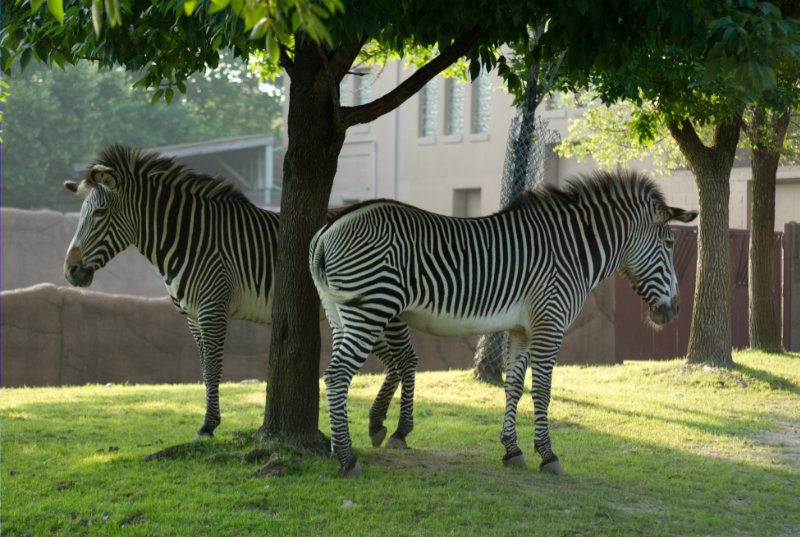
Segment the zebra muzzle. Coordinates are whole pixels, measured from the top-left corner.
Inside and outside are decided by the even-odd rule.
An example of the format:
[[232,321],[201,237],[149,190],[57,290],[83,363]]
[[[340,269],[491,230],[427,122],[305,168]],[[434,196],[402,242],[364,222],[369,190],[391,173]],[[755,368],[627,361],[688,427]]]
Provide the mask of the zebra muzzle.
[[66,279],[71,285],[81,287],[87,287],[92,283],[94,270],[83,265],[82,260],[82,251],[77,247],[73,247],[68,252],[65,259],[64,268],[64,275]]
[[675,298],[669,303],[662,303],[657,306],[650,309],[649,317],[651,322],[659,326],[664,325],[672,321],[678,314],[680,307],[677,298]]

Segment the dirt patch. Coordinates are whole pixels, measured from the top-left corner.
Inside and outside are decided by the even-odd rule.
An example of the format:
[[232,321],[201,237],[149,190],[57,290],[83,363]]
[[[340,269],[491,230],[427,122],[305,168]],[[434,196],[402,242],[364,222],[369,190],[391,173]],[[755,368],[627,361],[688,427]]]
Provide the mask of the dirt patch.
[[780,424],[778,430],[764,430],[757,434],[752,440],[757,444],[768,448],[773,456],[796,471],[800,471],[800,422],[790,422]]

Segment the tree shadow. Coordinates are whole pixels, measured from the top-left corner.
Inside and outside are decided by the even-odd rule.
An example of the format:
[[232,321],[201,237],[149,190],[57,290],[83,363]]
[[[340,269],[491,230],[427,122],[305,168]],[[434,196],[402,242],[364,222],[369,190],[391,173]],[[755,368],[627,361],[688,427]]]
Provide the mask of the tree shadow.
[[790,380],[772,373],[741,364],[737,363],[734,369],[750,377],[761,381],[767,383],[772,390],[779,390],[788,392],[794,394],[800,394],[800,385]]

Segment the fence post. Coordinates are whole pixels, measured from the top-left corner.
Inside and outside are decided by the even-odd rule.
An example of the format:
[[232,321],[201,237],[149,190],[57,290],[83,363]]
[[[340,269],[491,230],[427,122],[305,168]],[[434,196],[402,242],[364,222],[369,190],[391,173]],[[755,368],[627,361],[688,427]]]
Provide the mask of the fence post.
[[784,224],[783,245],[784,254],[783,317],[783,346],[788,351],[800,351],[800,223],[794,222]]

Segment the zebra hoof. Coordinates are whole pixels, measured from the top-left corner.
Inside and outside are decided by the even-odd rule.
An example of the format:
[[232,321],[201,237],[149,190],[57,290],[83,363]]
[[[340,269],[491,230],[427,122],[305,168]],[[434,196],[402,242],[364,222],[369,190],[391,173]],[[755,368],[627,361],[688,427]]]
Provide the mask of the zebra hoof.
[[519,454],[509,457],[503,457],[503,465],[507,467],[526,468],[527,466],[525,460],[524,455],[521,451]]
[[556,457],[556,459],[546,464],[542,463],[539,468],[541,472],[551,473],[557,475],[566,475],[566,473],[561,465],[559,460]]
[[406,440],[393,436],[391,436],[386,444],[386,448],[391,449],[399,449],[397,450],[405,449],[409,449]]
[[374,433],[370,433],[370,436],[373,447],[380,447],[384,440],[386,436],[387,432],[387,427],[381,427],[378,431]]
[[357,459],[353,459],[353,461],[345,467],[345,466],[340,467],[338,471],[339,476],[347,478],[353,477],[354,478],[361,477],[362,471],[359,461]]

